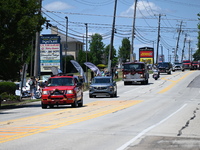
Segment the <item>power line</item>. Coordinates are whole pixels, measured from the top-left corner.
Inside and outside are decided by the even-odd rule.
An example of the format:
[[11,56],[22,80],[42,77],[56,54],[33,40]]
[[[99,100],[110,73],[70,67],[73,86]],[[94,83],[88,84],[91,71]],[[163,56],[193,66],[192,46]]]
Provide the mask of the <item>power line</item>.
[[97,3],[97,1],[93,2],[95,1],[90,2],[92,1],[80,0],[73,0],[81,4],[82,4],[90,6],[103,6],[111,4],[115,1],[113,0],[108,0],[101,2],[99,2],[99,0],[98,1]]
[[[54,11],[44,10],[47,12],[55,13],[67,15],[78,15],[91,16],[106,17],[114,17],[111,15],[107,15],[93,14],[89,14],[79,13],[65,12]],[[184,18],[180,19],[167,19],[170,20],[176,20],[179,21],[177,20],[190,21],[198,21],[198,19]],[[116,16],[116,18],[131,18],[132,20],[132,16]],[[150,17],[145,17],[145,19],[155,19],[155,16],[154,18]],[[140,18],[136,18],[139,19],[144,19],[142,17]],[[176,18],[180,18],[182,17],[178,17]],[[172,14],[171,16],[173,16]]]

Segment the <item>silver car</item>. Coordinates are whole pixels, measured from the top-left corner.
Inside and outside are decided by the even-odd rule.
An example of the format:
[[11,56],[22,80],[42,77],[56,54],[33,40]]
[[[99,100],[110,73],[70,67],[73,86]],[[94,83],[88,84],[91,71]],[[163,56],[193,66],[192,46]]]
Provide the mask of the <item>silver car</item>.
[[115,80],[114,82],[111,76],[97,76],[93,78],[90,85],[89,90],[89,96],[90,98],[95,97],[117,97],[117,85]]

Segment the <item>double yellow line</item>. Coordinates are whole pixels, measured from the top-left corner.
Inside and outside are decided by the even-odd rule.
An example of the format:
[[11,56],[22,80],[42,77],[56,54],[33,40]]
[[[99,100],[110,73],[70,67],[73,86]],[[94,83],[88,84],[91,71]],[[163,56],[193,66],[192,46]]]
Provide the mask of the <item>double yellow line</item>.
[[191,71],[189,72],[177,80],[173,81],[175,80],[170,80],[165,78],[161,78],[162,80],[166,80],[172,82],[169,86],[158,92],[160,94],[164,93],[173,87],[179,82],[185,78],[193,72]]
[[99,117],[108,114],[127,108],[142,102],[141,100],[117,100],[115,101],[98,101],[91,103],[88,104],[84,107],[75,109],[69,108],[63,110],[45,114],[28,117],[19,119],[11,120],[3,122],[0,122],[0,143],[2,143],[17,139],[28,136],[47,131],[53,129],[61,127],[80,122]]

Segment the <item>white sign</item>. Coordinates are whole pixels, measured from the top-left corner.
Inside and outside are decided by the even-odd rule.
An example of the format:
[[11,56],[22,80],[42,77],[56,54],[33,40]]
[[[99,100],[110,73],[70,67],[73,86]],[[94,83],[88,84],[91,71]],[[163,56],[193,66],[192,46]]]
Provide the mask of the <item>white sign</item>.
[[41,72],[51,72],[51,68],[54,67],[56,67],[60,69],[60,44],[40,44],[40,66]]

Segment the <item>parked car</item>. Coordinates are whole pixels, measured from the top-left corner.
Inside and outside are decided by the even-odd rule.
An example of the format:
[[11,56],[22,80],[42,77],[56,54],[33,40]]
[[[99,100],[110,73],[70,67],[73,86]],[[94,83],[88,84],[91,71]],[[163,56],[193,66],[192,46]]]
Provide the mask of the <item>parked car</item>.
[[82,86],[83,86],[82,82],[80,82],[78,77],[73,75],[57,75],[49,78],[45,87],[42,91],[41,104],[42,109],[47,108],[47,106],[54,107],[54,105],[72,105],[70,106],[75,107],[79,106],[79,107],[83,106],[83,90]]
[[173,72],[178,71],[184,71],[183,64],[181,63],[174,63],[172,69]]
[[112,76],[97,76],[93,78],[90,85],[89,90],[89,96],[90,98],[99,96],[112,97],[117,97],[117,86],[116,81],[113,81]]
[[172,64],[169,62],[159,62],[157,68],[158,66],[158,68],[160,72],[160,73],[164,73],[171,74],[172,68]]

